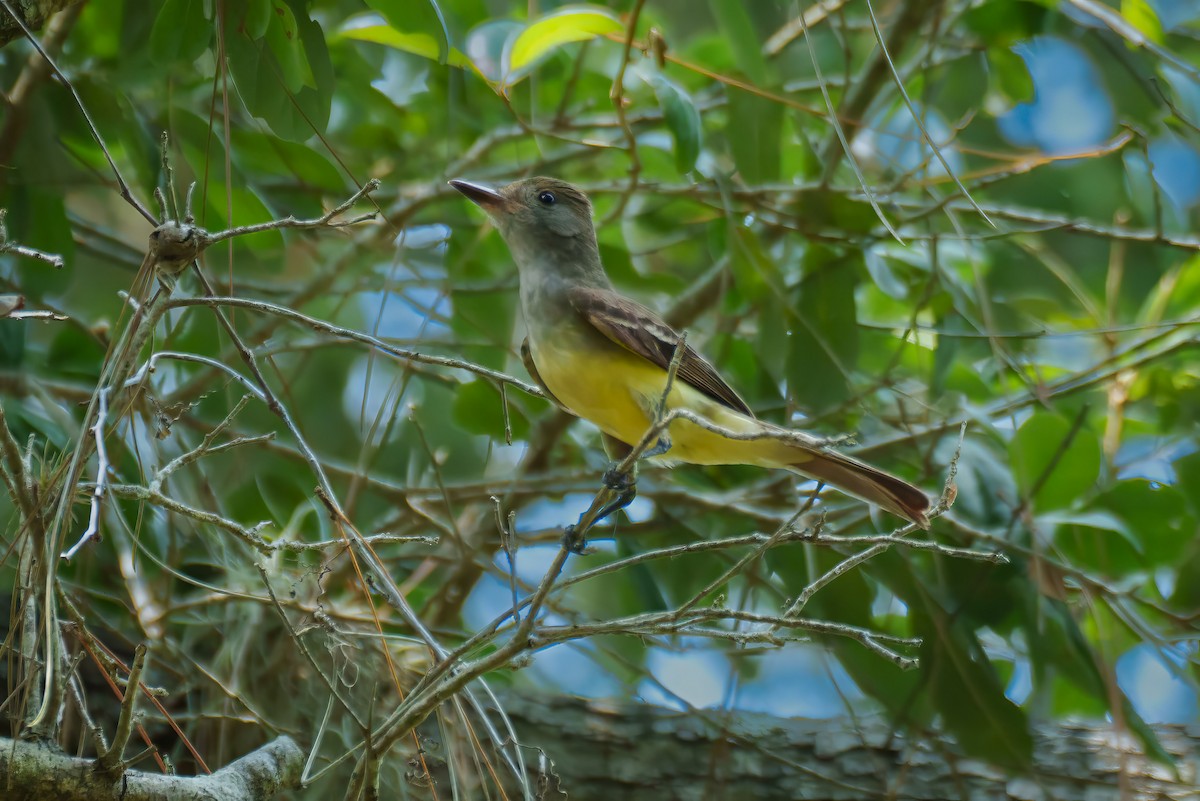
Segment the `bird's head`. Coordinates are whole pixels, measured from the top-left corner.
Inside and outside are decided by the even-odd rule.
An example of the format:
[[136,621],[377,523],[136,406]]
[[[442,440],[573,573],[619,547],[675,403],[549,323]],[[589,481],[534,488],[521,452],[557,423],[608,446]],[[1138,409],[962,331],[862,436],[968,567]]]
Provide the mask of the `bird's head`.
[[583,192],[574,186],[558,179],[543,177],[533,177],[516,181],[496,190],[464,180],[451,180],[449,184],[484,210],[511,247],[537,247],[560,248],[564,243],[560,240],[580,238],[594,239],[591,203]]

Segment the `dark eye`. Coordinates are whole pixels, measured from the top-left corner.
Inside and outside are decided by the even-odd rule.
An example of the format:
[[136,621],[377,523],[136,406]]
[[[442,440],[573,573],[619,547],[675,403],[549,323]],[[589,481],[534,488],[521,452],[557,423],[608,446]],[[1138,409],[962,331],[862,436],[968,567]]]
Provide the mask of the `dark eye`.
[[556,198],[552,192],[544,191],[538,195],[539,202],[546,206],[551,206],[555,204]]

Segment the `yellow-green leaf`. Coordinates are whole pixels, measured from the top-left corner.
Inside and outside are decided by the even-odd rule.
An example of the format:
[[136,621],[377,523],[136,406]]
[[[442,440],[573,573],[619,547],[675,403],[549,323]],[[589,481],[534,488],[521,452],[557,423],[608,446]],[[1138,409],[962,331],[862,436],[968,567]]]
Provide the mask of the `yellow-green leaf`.
[[1163,40],[1163,32],[1160,21],[1154,9],[1147,0],[1121,0],[1120,11],[1122,17],[1151,41],[1162,44]]
[[510,53],[509,68],[512,73],[518,72],[561,45],[573,42],[589,40],[601,35],[618,33],[624,30],[624,24],[611,12],[603,8],[589,6],[585,7],[569,7],[547,15],[530,24],[517,38]]
[[316,89],[315,78],[305,52],[304,44],[301,39],[297,21],[290,7],[283,3],[273,3],[274,12],[266,33],[266,43],[279,64],[281,79],[289,92],[296,93],[305,87]]
[[[403,33],[390,26],[380,24],[344,29],[340,35],[344,38],[384,45],[391,48],[437,61],[440,53],[439,44],[432,35],[420,33]],[[465,55],[457,49],[451,48],[447,60],[450,65],[457,67],[466,67],[471,64]]]

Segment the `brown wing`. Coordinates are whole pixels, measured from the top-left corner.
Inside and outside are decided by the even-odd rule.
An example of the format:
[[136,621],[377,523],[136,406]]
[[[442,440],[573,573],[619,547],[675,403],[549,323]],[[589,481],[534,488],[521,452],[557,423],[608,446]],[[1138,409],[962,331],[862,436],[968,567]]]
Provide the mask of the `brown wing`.
[[[610,290],[586,288],[569,290],[568,298],[573,308],[598,331],[609,339],[666,370],[670,365],[680,336],[649,309]],[[734,410],[753,417],[753,413],[746,404],[707,361],[687,344],[677,374],[678,378],[713,399]]]

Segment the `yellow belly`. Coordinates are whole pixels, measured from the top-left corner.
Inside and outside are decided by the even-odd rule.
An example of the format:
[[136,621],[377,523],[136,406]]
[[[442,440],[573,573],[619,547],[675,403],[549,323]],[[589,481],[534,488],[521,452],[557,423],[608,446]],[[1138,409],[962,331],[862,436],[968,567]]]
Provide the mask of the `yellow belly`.
[[[564,343],[531,343],[531,353],[542,380],[559,401],[578,416],[590,421],[606,433],[630,445],[636,445],[652,425],[654,410],[662,397],[667,375],[665,370],[606,339],[603,343],[588,342],[585,347],[563,347]],[[744,441],[732,440],[684,420],[675,420],[667,431],[672,445],[663,460],[702,464],[754,464],[774,466],[780,463],[770,440]],[[761,430],[762,424],[715,401],[682,381],[675,380],[667,404],[669,409],[686,409],[722,428],[743,434]]]

